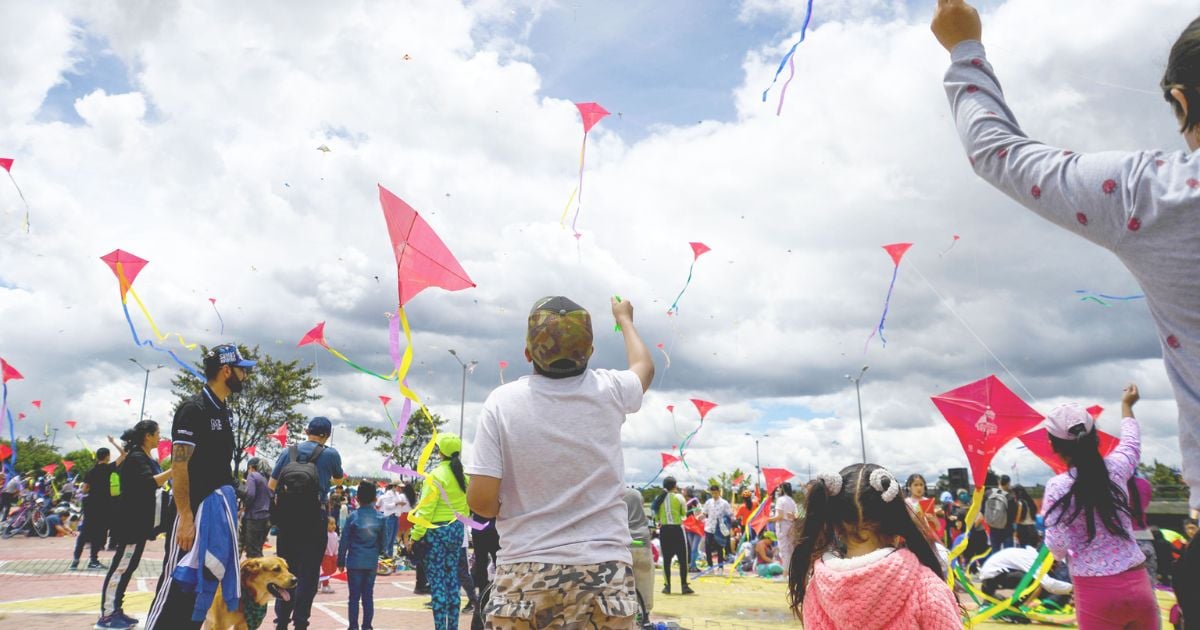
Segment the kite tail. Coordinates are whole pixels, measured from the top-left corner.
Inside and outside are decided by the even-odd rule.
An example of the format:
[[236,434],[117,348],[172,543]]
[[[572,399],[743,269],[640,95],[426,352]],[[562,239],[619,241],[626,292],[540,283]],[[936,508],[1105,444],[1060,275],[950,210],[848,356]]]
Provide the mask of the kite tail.
[[135,344],[139,346],[148,347],[159,352],[169,355],[178,365],[198,378],[205,380],[204,375],[194,367],[181,360],[173,351],[158,346],[150,339],[141,340],[137,333],[131,318],[126,301],[122,301],[122,306],[123,312]]
[[560,218],[560,228],[564,229],[566,228],[565,219],[576,196],[579,190],[577,186],[572,192],[570,196],[562,214]]
[[221,315],[214,302],[212,303],[212,307],[218,318],[220,323],[220,330],[219,334],[223,336],[223,332],[224,326],[223,319]]
[[30,207],[15,179],[9,170],[8,175],[25,207],[26,210],[23,225],[26,232],[28,234],[30,230]]
[[[763,91],[762,100],[765,103],[770,90],[776,83],[785,66],[792,58],[798,46],[805,41],[807,32],[812,16],[813,0],[808,0],[806,10],[806,14],[802,26],[800,38],[789,50],[781,60],[773,79],[768,88]],[[781,95],[780,104],[781,109],[783,100]],[[791,78],[787,79],[790,83]]]
[[789,76],[781,89],[776,115],[780,117],[787,90],[795,74],[794,61],[794,56],[790,56],[788,61],[789,69]]
[[871,334],[864,345],[864,354],[871,340],[878,333],[883,346],[886,347],[886,339],[884,336],[884,329],[892,295],[898,274],[898,263],[894,269],[893,276],[886,296],[882,315],[879,323],[877,327]]
[[668,314],[678,314],[678,303],[681,298],[688,287],[693,276],[694,267],[698,258],[694,258],[689,268],[689,273],[684,286],[679,293],[668,310]]
[[123,263],[117,262],[116,268],[122,292],[122,301],[124,306],[127,302],[127,294],[132,295],[144,316],[150,324],[153,332],[160,342],[169,338],[172,334],[178,338],[180,344],[186,349],[191,350],[196,347],[197,343],[188,343],[182,336],[177,333],[169,333],[165,334],[161,333],[152,317],[132,286],[132,282],[126,279],[123,269]]
[[1087,296],[1080,299],[1080,301],[1092,301],[1106,307],[1110,305],[1094,296]]
[[1026,573],[1016,587],[1011,597],[999,604],[981,610],[967,621],[966,627],[971,628],[1009,609],[1033,593],[1052,566],[1054,560],[1047,547],[1043,545],[1040,550],[1031,568]]
[[577,220],[581,209],[583,190],[583,183],[584,167],[586,148],[587,133],[585,131],[581,148],[579,175],[579,181],[577,187],[578,194],[576,200],[577,204],[571,227],[575,237],[577,239],[581,236],[576,227]]
[[643,491],[649,489],[658,478],[665,470],[665,467],[662,467],[651,480],[646,483],[640,490]]
[[501,385],[505,384],[504,375],[504,368],[499,368],[500,379]]
[[[964,523],[974,523],[980,512],[984,490],[984,486],[980,486],[975,489]],[[966,550],[969,539],[969,535],[963,537],[959,544],[949,551],[948,558],[948,562],[952,562]],[[953,585],[953,574],[947,576],[947,585]]]
[[1145,298],[1145,294],[1138,294],[1126,296],[1115,296],[1104,294],[1099,294],[1099,297],[1110,300],[1121,301],[1127,301],[1141,299]]

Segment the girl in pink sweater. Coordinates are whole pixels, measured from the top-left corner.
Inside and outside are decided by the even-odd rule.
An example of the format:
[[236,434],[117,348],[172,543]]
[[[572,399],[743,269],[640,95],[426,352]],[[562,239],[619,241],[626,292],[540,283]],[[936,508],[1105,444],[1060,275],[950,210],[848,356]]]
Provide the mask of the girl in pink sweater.
[[910,628],[929,630],[960,630],[963,626],[959,604],[944,580],[944,570],[935,551],[923,535],[901,493],[901,485],[887,469],[873,464],[854,464],[836,475],[820,474],[811,485],[806,502],[806,511],[790,561],[789,603],[807,630]]

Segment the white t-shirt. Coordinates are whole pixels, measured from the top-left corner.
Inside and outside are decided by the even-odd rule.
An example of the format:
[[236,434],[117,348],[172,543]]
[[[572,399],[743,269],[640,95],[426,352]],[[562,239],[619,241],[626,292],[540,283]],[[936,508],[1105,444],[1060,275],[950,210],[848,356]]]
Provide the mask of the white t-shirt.
[[408,499],[407,495],[402,492],[396,492],[397,498],[396,510],[398,514],[402,515],[411,511],[412,507]]
[[[1008,571],[1028,572],[1036,560],[1039,551],[1031,547],[1026,546],[1001,549],[987,558],[980,570],[979,575],[981,580],[992,579]],[[1058,595],[1070,594],[1073,588],[1072,584],[1055,579],[1048,575],[1043,578],[1041,585],[1049,592]]]
[[705,516],[705,529],[706,533],[715,533],[720,522],[724,516],[728,516],[732,518],[734,514],[730,503],[722,498],[718,499],[710,498],[703,504],[703,513]]
[[776,513],[782,515],[782,519],[776,523],[776,527],[777,535],[780,541],[784,541],[786,536],[790,536],[797,516],[797,506],[792,497],[782,493],[777,499],[775,503],[775,507]]
[[399,494],[392,490],[388,490],[379,498],[379,507],[381,515],[385,517],[394,516],[398,516],[399,512],[398,507],[398,498]]
[[632,371],[588,370],[578,376],[555,380],[539,375],[526,376],[495,389],[486,400],[465,471],[469,474],[500,478],[499,498],[501,505],[496,522],[501,548],[497,555],[497,564],[532,562],[579,565],[616,561],[632,564],[629,548],[631,542],[623,493],[623,461],[620,432],[626,416],[639,410],[644,396],[640,379]]

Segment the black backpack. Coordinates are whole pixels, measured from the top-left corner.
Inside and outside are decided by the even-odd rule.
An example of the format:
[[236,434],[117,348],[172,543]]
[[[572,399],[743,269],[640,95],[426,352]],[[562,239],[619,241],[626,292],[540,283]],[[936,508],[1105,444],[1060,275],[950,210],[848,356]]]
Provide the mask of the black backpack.
[[318,443],[309,457],[301,457],[297,444],[289,447],[289,459],[280,471],[275,492],[275,509],[272,515],[277,523],[282,519],[296,516],[320,508],[320,487],[316,462],[326,448]]

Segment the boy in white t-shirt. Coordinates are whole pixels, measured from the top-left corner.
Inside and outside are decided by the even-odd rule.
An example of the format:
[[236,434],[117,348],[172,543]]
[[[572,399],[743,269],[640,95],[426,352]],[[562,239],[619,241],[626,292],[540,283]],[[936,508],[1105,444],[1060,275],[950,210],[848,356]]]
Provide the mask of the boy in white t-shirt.
[[637,608],[626,508],[623,499],[623,460],[619,435],[626,415],[637,411],[654,376],[653,358],[634,327],[632,304],[612,299],[612,313],[622,332],[629,366],[627,371],[591,370],[586,366],[593,351],[592,321],[586,309],[562,296],[538,299],[528,317],[526,356],[536,372],[495,389],[485,402],[467,470],[470,479],[466,496],[473,513],[495,518],[500,541],[494,585],[485,613],[490,627],[526,627],[551,618],[569,627],[631,628]]

